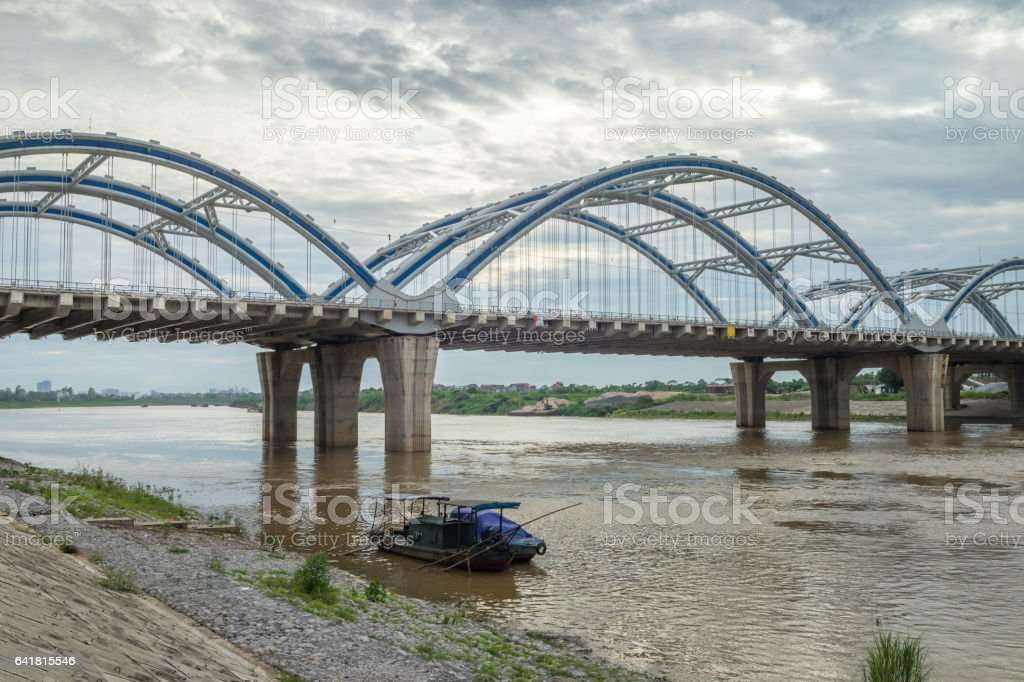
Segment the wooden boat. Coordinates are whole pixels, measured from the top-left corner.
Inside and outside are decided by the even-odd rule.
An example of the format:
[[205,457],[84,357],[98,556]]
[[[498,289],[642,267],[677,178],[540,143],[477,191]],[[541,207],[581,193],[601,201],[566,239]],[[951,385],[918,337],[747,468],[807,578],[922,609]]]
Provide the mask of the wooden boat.
[[[528,561],[538,554],[544,554],[543,541],[529,547],[517,547],[513,542],[517,531],[528,536],[519,526],[504,516],[505,510],[519,508],[520,502],[468,500],[455,500],[442,496],[410,496],[388,495],[383,498],[383,514],[373,531],[379,549],[447,566],[468,565],[468,570],[493,571],[504,570],[515,561]],[[492,528],[480,518],[483,513],[497,514],[498,528]]]

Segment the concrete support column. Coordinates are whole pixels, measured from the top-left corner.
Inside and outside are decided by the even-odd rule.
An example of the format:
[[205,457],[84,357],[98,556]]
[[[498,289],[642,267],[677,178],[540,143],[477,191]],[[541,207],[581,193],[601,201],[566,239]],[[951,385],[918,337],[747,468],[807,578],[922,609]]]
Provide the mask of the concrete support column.
[[314,394],[314,445],[320,447],[353,446],[358,444],[358,404],[364,361],[375,353],[376,349],[372,342],[358,342],[350,344],[318,346],[312,351],[310,360]]
[[1009,398],[1011,411],[1018,415],[1024,412],[1024,366],[1020,365],[1013,365],[1004,372],[1008,388]]
[[907,423],[907,431],[942,431],[944,427],[944,402],[946,375],[948,356],[944,354],[926,354],[922,353],[899,358],[900,372],[903,379],[906,393]]
[[429,452],[431,448],[431,394],[439,346],[436,336],[399,336],[386,338],[376,342],[377,356],[381,372],[385,398],[385,450],[392,452]]
[[257,353],[257,358],[263,401],[263,440],[276,443],[293,442],[297,439],[297,398],[302,369],[308,358],[308,353],[304,350],[277,350]]
[[960,409],[961,405],[961,387],[966,374],[963,369],[950,365],[947,370],[946,381],[943,391],[944,399],[944,407],[946,411]]
[[953,368],[949,368],[949,374],[946,378],[946,384],[942,391],[942,399],[943,407],[947,410],[959,410],[961,407],[961,401],[959,401],[959,389],[961,389],[961,382],[957,381],[958,377],[956,372]]
[[857,369],[846,359],[829,357],[808,359],[802,373],[810,386],[812,426],[814,430],[850,430],[850,410],[849,399],[851,380]]
[[766,422],[766,386],[774,371],[766,369],[761,359],[757,358],[730,364],[736,399],[736,427],[764,427]]

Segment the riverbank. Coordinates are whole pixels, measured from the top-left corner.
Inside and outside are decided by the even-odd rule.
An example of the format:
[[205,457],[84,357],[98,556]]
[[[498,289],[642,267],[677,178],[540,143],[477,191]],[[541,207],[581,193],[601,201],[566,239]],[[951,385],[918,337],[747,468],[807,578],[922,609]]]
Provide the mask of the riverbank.
[[[328,572],[335,596],[328,606],[300,599],[285,587],[306,558],[239,536],[213,536],[167,526],[151,530],[100,528],[66,515],[52,520],[47,501],[39,498],[28,519],[37,539],[63,537],[78,551],[77,570],[53,547],[30,550],[55,554],[60,561],[49,562],[53,582],[81,580],[81,569],[92,573],[91,589],[105,590],[95,583],[104,574],[110,584],[149,595],[217,635],[232,646],[292,676],[285,680],[478,680],[579,678],[601,680],[623,680],[639,678],[594,656],[580,641],[545,632],[523,632],[471,618],[462,610],[371,588],[364,580],[332,567]],[[8,460],[1,460],[0,493],[18,502],[69,474],[30,467]],[[113,654],[134,636],[131,630],[112,627],[105,638],[82,642],[81,654],[102,668],[114,661]],[[64,639],[52,640],[53,623],[43,618],[24,623],[26,643],[52,636],[49,645],[35,647],[28,653],[67,654]],[[146,516],[140,498],[123,497],[121,514]],[[112,620],[132,612],[119,592],[108,606]],[[189,660],[227,666],[234,662],[210,652]],[[26,565],[16,572],[22,581],[34,581],[31,555],[25,555]],[[34,588],[44,600],[51,594],[47,583]],[[16,654],[18,641],[6,643],[3,653]],[[74,612],[61,607],[57,613],[74,621]],[[163,664],[178,663],[178,656],[168,655]],[[265,679],[254,675],[230,679]]]
[[[19,529],[9,517],[0,517],[0,539],[4,569],[0,585],[0,601],[5,619],[0,641],[0,675],[3,679],[65,681],[93,679],[139,679],[197,679],[230,682],[241,680],[266,681],[277,679],[277,673],[247,653],[155,599],[138,594],[112,591],[98,584],[103,576],[95,565],[75,555],[65,554],[33,533]],[[17,658],[29,656],[58,657],[41,665],[29,664]]]

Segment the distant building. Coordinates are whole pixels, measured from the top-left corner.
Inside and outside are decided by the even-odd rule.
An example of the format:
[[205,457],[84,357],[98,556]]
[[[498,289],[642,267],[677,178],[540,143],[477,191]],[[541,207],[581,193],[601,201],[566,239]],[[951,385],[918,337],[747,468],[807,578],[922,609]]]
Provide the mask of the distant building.
[[36,392],[47,393],[52,392],[52,380],[43,380],[38,382],[36,388]]
[[526,383],[513,383],[506,388],[510,391],[526,391],[535,390],[536,386],[532,384]]
[[118,397],[121,393],[119,389],[113,388],[106,388],[101,391],[102,395],[110,397]]
[[734,385],[729,383],[715,383],[706,385],[705,390],[705,394],[716,394],[723,395],[735,393]]

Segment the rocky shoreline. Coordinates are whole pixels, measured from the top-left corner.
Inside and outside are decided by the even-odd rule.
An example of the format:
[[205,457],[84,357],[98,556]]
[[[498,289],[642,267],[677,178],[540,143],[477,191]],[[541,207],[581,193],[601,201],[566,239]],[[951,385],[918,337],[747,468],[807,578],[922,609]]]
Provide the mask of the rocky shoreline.
[[[363,598],[366,581],[332,567],[330,580],[340,591],[346,618],[326,617],[265,589],[268,577],[289,575],[302,564],[305,556],[267,548],[242,537],[211,535],[168,527],[152,530],[100,528],[63,514],[54,523],[47,504],[38,504],[32,510],[38,522],[30,528],[37,534],[69,537],[83,558],[88,558],[100,569],[130,576],[137,590],[151,596],[276,669],[293,676],[286,680],[420,680],[593,679],[620,680],[644,678],[592,656],[584,644],[552,634],[524,632],[467,617],[463,612],[429,602],[390,593],[382,604]],[[0,494],[21,502],[26,494],[0,484]]]

